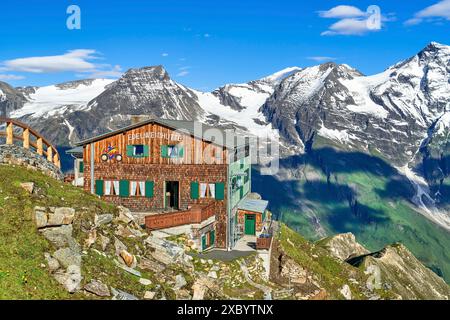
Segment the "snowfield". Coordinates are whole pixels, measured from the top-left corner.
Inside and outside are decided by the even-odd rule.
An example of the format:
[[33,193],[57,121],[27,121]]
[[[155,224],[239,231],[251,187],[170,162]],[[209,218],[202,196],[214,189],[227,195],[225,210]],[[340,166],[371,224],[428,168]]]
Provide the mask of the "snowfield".
[[96,97],[104,91],[106,86],[115,81],[110,79],[95,79],[89,84],[82,83],[76,86],[69,88],[63,88],[58,85],[47,86],[38,88],[35,93],[29,95],[29,101],[22,108],[11,113],[10,117],[19,118],[26,115],[31,115],[34,117],[50,117],[56,114],[61,114],[69,108],[67,107],[73,107],[80,109],[86,106],[88,102]]

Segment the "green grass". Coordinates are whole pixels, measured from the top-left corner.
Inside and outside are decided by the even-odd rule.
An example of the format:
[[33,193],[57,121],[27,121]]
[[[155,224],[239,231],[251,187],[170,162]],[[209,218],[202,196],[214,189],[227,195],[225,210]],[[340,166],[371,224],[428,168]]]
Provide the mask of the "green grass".
[[[305,239],[296,232],[289,228],[284,224],[282,224],[278,239],[284,252],[298,264],[311,273],[315,274],[318,278],[316,280],[326,291],[330,299],[344,299],[339,291],[345,284],[349,285],[351,290],[353,299],[362,299],[366,298],[363,294],[361,286],[348,281],[349,277],[355,279],[364,287],[367,277],[362,270],[358,269],[340,261],[333,257],[322,247],[319,244],[315,245]],[[378,295],[389,298],[389,294],[383,290],[379,290]]]
[[[272,177],[265,177],[254,174],[254,190],[270,201],[271,208],[275,215],[281,218],[288,226],[311,240],[317,240],[322,236],[317,233],[313,217],[319,220],[327,235],[348,232],[354,233],[358,241],[372,251],[376,251],[389,244],[400,241],[422,262],[450,283],[450,233],[433,223],[416,211],[410,201],[414,191],[408,181],[398,175],[396,170],[377,157],[355,153],[317,150],[312,156],[307,156],[298,160],[301,172],[314,172],[314,179],[306,179],[302,175],[298,180],[278,181]],[[357,201],[357,211],[353,211],[350,204],[352,198]]]

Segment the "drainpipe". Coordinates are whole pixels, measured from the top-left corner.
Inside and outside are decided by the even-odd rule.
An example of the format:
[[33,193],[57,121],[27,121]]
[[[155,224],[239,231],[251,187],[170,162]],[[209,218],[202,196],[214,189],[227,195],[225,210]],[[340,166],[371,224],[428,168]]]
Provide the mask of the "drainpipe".
[[230,190],[231,186],[230,179],[231,172],[230,171],[230,161],[228,161],[227,170],[227,225],[226,223],[227,230],[226,235],[227,233],[227,246],[226,246],[228,251],[231,251],[231,230],[230,226],[231,220],[231,214],[232,210],[231,205],[231,194]]
[[94,166],[95,148],[95,143],[91,143],[90,146],[90,168],[91,186],[91,193],[93,194],[95,193],[95,189],[94,170]]

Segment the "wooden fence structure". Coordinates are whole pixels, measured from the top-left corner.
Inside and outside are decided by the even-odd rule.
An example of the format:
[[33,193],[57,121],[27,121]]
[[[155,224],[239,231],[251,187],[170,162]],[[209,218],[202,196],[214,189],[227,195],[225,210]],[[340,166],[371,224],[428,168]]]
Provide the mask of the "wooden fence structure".
[[187,210],[165,213],[149,215],[145,217],[145,223],[146,227],[150,230],[155,230],[190,224],[200,223],[215,215],[215,205],[212,201],[212,203],[203,206],[199,205],[195,205],[191,208]]
[[[6,144],[10,145],[14,144],[14,141],[22,141],[22,146],[26,149],[30,149],[34,151],[38,154],[46,158],[49,162],[53,163],[56,167],[61,168],[60,158],[59,154],[56,148],[42,136],[27,125],[16,120],[7,118],[0,118],[0,125],[6,124],[5,131],[0,131],[0,137],[6,137]],[[17,134],[17,131],[21,131],[21,134]]]

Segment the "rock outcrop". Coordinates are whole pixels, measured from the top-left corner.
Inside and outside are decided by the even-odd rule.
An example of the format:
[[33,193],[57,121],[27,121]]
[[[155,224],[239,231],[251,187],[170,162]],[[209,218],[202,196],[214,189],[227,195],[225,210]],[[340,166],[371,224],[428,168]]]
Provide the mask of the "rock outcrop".
[[32,151],[21,147],[16,145],[0,145],[0,164],[15,165],[22,166],[32,170],[39,171],[51,177],[59,180],[63,180],[64,176],[60,169],[43,157]]

